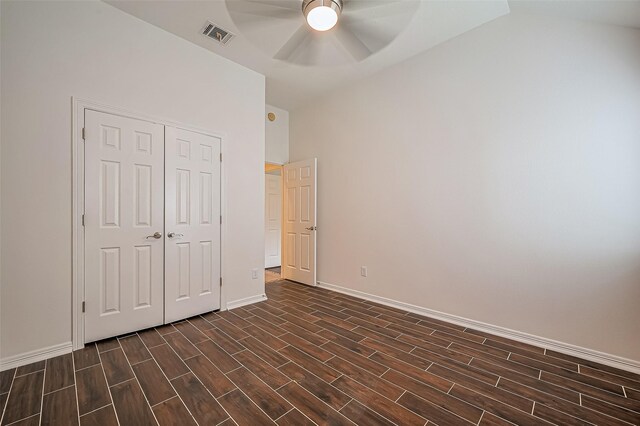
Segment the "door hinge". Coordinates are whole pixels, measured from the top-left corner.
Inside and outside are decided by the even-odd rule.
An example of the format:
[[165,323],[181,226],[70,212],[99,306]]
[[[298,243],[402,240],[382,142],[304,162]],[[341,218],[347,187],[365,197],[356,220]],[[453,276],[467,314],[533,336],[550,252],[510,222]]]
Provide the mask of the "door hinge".
[[220,286],[221,288],[223,284],[223,280],[221,276],[220,278]]
[[83,301],[82,304],[82,312],[85,313],[85,301]]
[[84,228],[85,224],[85,216],[86,215],[82,214],[82,225]]
[[222,162],[222,153],[220,153],[220,162]]
[[224,223],[223,222],[222,216],[220,216],[220,224]]
[[82,129],[82,139],[85,140],[86,138],[86,132],[84,126]]

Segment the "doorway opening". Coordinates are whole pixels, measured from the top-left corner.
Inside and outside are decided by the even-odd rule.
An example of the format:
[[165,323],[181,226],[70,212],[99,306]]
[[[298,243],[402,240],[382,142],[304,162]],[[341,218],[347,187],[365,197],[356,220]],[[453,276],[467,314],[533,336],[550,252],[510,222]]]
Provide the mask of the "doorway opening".
[[265,163],[265,283],[275,282],[281,279],[282,242],[282,166],[277,164],[269,163]]
[[312,158],[282,165],[267,163],[265,167],[265,282],[272,282],[280,279],[284,279],[312,286],[317,285],[316,266],[316,206],[317,158]]

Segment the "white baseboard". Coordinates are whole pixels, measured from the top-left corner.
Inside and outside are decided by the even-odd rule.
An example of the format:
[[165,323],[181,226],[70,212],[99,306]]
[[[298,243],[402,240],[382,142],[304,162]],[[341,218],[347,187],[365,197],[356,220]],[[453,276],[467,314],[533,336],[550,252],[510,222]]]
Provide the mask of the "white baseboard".
[[227,302],[227,310],[232,310],[232,309],[248,305],[267,300],[266,294],[259,294],[261,295],[252,296],[250,297]]
[[328,283],[318,281],[319,287],[382,304],[388,306],[445,321],[514,340],[588,360],[635,373],[640,375],[640,361],[633,360],[566,343],[482,322],[402,302]]
[[44,360],[72,352],[72,342],[65,342],[65,343],[54,345],[47,347],[23,353],[0,359],[0,371],[4,371],[13,368]]

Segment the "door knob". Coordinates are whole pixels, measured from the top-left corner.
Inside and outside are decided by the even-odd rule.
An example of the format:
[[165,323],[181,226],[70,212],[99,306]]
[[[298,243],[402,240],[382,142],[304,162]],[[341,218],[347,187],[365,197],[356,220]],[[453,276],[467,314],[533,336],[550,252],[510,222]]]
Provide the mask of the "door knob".
[[146,239],[154,238],[156,239],[160,239],[162,237],[162,233],[158,232],[153,233],[155,234],[146,237]]
[[171,233],[168,234],[168,237],[171,238],[177,237],[181,237],[185,236],[183,234],[171,232]]
[[313,226],[305,228],[307,230],[312,231],[317,230],[317,226]]

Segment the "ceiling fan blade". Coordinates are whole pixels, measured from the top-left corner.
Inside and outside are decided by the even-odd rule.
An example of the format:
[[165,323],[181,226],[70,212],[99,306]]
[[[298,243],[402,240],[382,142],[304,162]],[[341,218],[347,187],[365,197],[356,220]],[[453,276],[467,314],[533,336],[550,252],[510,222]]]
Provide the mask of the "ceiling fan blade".
[[344,2],[343,10],[349,10],[353,11],[383,7],[393,4],[405,2],[402,0],[343,0]]
[[295,52],[310,36],[310,30],[305,22],[298,29],[280,49],[274,56],[275,59],[284,60],[288,60]]
[[373,5],[366,7],[354,7],[354,1],[362,1],[360,0],[353,0],[343,5],[342,16],[348,16],[355,20],[368,20],[380,18],[383,19],[399,15],[414,13],[418,6],[418,2],[414,0],[394,0],[378,1],[380,2],[372,1]]
[[[302,8],[302,0],[246,0],[247,2],[281,8],[295,10],[299,12]],[[230,0],[233,1],[238,1],[236,0]]]
[[353,57],[356,61],[361,61],[365,59],[373,53],[349,28],[341,23],[336,28],[335,34],[337,39]]
[[346,27],[355,35],[359,38],[361,42],[367,46],[370,50],[374,52],[390,43],[394,38],[394,34],[384,31],[384,27],[381,30],[380,26],[370,21],[360,21],[354,20],[344,15],[341,19],[341,24]]
[[247,0],[235,0],[227,3],[227,7],[230,13],[235,16],[242,15],[249,17],[253,16],[256,17],[286,19],[297,18],[301,16],[300,10],[296,10],[274,6],[270,4]]

